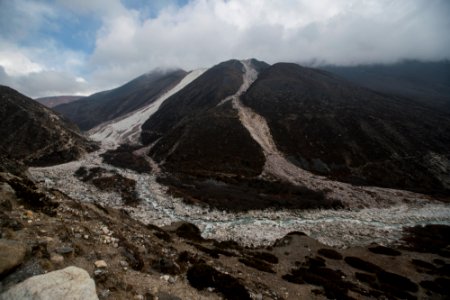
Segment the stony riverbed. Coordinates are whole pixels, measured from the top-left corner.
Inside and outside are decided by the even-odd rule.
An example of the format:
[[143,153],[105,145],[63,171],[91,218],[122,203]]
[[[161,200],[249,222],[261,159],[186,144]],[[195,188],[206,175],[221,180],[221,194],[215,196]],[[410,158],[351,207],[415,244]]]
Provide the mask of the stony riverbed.
[[[57,189],[65,193],[72,198],[80,201],[95,202],[117,208],[123,208],[131,213],[133,217],[145,223],[149,223],[160,226],[165,226],[177,221],[186,221],[196,224],[202,231],[203,237],[221,240],[234,240],[244,245],[267,245],[291,231],[302,231],[323,243],[331,246],[344,247],[359,245],[365,245],[375,242],[382,244],[394,243],[401,236],[402,227],[429,224],[450,224],[450,205],[428,200],[400,203],[387,208],[369,208],[349,210],[273,211],[275,210],[253,211],[243,213],[233,213],[184,204],[182,200],[167,195],[165,187],[156,182],[156,177],[151,174],[139,174],[129,170],[125,170],[103,163],[100,155],[105,149],[87,155],[83,160],[45,168],[30,168],[30,173],[34,179],[49,188]],[[136,189],[141,202],[138,206],[134,207],[123,206],[120,196],[114,192],[105,192],[90,184],[79,180],[74,174],[82,166],[87,168],[100,167],[117,172],[123,176],[136,181]]]

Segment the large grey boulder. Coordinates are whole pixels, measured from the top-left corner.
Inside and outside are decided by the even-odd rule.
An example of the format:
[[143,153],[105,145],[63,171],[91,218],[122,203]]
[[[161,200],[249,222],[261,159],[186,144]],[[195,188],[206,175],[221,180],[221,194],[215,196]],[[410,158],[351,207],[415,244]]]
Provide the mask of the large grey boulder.
[[0,300],[57,300],[61,299],[66,300],[98,300],[94,282],[86,271],[76,267],[72,266],[61,270],[55,271],[45,274],[32,277],[12,287],[4,293],[0,295]]
[[2,275],[13,269],[21,264],[24,260],[26,252],[26,247],[22,244],[18,242],[10,240],[4,239],[0,239],[0,275]]

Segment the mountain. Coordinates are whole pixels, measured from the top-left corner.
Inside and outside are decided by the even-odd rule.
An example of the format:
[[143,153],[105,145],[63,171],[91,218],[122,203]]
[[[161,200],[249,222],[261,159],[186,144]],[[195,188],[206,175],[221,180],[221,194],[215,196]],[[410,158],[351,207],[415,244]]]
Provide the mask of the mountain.
[[0,137],[0,155],[2,158],[2,168],[9,169],[8,165],[15,164],[22,162],[26,165],[42,166],[67,162],[78,158],[83,154],[96,148],[96,145],[85,138],[74,125],[44,106],[33,100],[6,86],[0,86]]
[[45,97],[33,99],[36,101],[50,108],[54,107],[58,105],[70,103],[77,100],[84,98],[83,96],[55,96],[51,97]]
[[379,93],[356,85],[325,71],[302,67],[296,64],[280,63],[271,66],[255,60],[241,62],[232,60],[212,67],[185,88],[165,101],[142,127],[142,140],[144,144],[152,144],[149,155],[167,171],[180,174],[217,178],[238,176],[253,177],[269,172],[279,180],[296,177],[292,174],[302,169],[334,179],[357,184],[399,188],[430,193],[437,192],[448,192],[450,185],[450,166],[448,149],[450,149],[450,120],[447,115],[414,101],[401,97]]
[[[241,123],[237,112],[232,106],[230,101],[219,104],[224,100],[238,92],[243,83],[243,64],[237,60],[231,60],[219,64],[209,69],[184,89],[165,101],[160,108],[142,127],[142,140],[144,144],[156,143],[151,150],[151,155],[156,161],[164,163],[165,168],[173,172],[207,175],[213,173],[251,175],[255,176],[261,173],[264,162],[262,151]],[[260,68],[268,67],[265,63],[253,61]]]
[[319,68],[330,72],[357,84],[380,92],[407,97],[426,105],[450,113],[450,61],[427,62],[407,60],[393,64],[356,65],[358,66],[324,66]]
[[450,121],[447,115],[403,98],[378,93],[349,83],[323,71],[301,67],[295,64],[278,63],[263,71],[244,96],[242,102],[266,119],[278,148],[293,162],[304,169],[343,180],[360,184],[402,188],[425,191],[446,189],[450,188],[449,173]]
[[115,89],[98,93],[77,101],[66,104],[58,105],[52,109],[62,114],[77,125],[83,131],[88,130],[102,123],[119,117],[136,110],[156,100],[159,96],[179,82],[187,73],[182,70],[164,71],[160,70],[145,74]]

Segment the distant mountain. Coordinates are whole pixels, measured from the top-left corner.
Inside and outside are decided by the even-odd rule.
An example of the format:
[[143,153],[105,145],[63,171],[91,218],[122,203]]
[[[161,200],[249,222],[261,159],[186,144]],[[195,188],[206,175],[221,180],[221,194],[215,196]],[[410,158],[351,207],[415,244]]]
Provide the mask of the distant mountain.
[[[450,188],[450,120],[447,114],[401,96],[391,96],[358,86],[329,73],[317,69],[305,68],[295,64],[279,63],[272,66],[253,60],[246,62],[231,60],[212,67],[178,93],[167,99],[142,127],[142,140],[144,144],[153,144],[148,154],[168,172],[215,178],[226,176],[257,176],[268,168],[267,158],[279,151],[288,161],[279,160],[279,164],[292,164],[303,169],[335,179],[357,184],[401,188],[430,193],[437,192],[448,192]],[[287,170],[274,174],[281,179],[285,175],[290,177],[289,165]],[[245,82],[251,74],[256,81]],[[273,160],[269,164],[276,169],[278,164]]]
[[44,106],[33,100],[6,86],[0,86],[0,156],[2,159],[2,168],[8,169],[8,165],[15,164],[22,161],[25,165],[48,165],[62,163],[77,159],[84,153],[96,149],[96,145],[85,138],[74,125]]
[[136,110],[156,100],[162,94],[177,84],[188,72],[181,70],[176,70],[172,71],[156,71],[145,74],[133,80],[122,86],[115,89],[98,93],[77,101],[56,106],[54,110],[60,113],[79,126],[80,130],[88,130],[102,123],[119,117]]
[[86,97],[82,96],[54,96],[52,97],[45,97],[34,99],[36,101],[50,108],[54,107],[58,105],[70,103],[74,101],[79,100]]
[[357,66],[325,66],[320,68],[363,86],[381,92],[398,95],[410,98],[432,107],[445,110],[450,114],[450,61],[427,62],[415,61],[410,60],[392,64],[359,65]]

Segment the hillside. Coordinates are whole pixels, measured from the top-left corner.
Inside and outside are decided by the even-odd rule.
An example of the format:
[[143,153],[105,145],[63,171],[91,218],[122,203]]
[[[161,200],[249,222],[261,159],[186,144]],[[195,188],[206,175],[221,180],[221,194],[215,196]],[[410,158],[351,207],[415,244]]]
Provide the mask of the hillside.
[[76,126],[65,120],[46,107],[8,87],[4,86],[0,86],[0,137],[1,135],[0,144],[1,154],[5,160],[5,164],[18,163],[23,163],[26,165],[46,165],[62,163],[79,158],[83,154],[96,148],[95,144],[88,141],[79,131]]
[[175,70],[173,71],[156,71],[145,74],[115,89],[98,93],[85,98],[81,100],[66,104],[55,106],[54,110],[62,114],[77,125],[83,131],[88,130],[104,122],[127,114],[155,101],[159,96],[179,82],[187,73],[182,70]]
[[50,97],[45,97],[33,99],[36,101],[50,108],[52,108],[59,105],[64,104],[70,103],[81,99],[85,97],[82,96],[54,96]]
[[323,71],[301,67],[295,64],[278,63],[263,71],[242,99],[243,103],[266,119],[278,148],[292,162],[304,169],[334,178],[359,184],[411,189],[425,192],[444,191],[450,188],[448,150],[450,146],[450,120],[447,115],[403,98],[381,94],[356,86]]
[[357,84],[380,92],[406,97],[430,107],[450,113],[450,61],[442,61],[430,62],[406,60],[401,62],[390,64],[357,65],[355,66],[323,66],[319,68],[330,72]]

